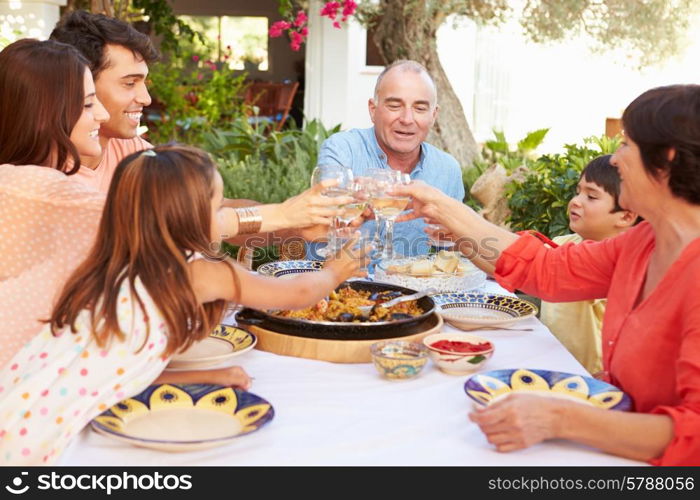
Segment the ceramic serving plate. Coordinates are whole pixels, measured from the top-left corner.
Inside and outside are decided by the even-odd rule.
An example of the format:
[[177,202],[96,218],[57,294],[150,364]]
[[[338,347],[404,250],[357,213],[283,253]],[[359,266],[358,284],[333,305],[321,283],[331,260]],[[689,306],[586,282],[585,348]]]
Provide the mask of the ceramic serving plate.
[[215,385],[178,385],[162,384],[151,386],[139,395],[116,404],[93,420],[90,425],[97,433],[137,446],[175,452],[204,449],[223,445],[238,437],[255,431],[274,418],[274,410],[270,403],[257,395],[238,389]]
[[466,382],[464,388],[467,395],[479,405],[486,406],[510,393],[526,393],[563,398],[605,409],[628,411],[631,407],[631,400],[627,395],[615,386],[593,378],[564,372],[520,368],[518,369],[506,369],[481,372],[471,376]]
[[530,302],[514,297],[505,295],[481,293],[463,293],[456,292],[431,295],[438,307],[438,311],[442,316],[444,320],[456,327],[465,330],[471,330],[483,327],[506,327],[516,322],[536,315],[537,307]]
[[320,270],[323,266],[323,261],[305,260],[291,260],[287,261],[282,261],[270,262],[262,265],[257,268],[257,272],[262,275],[280,278],[281,277],[292,277],[300,273],[311,272]]
[[196,343],[184,352],[178,354],[172,358],[166,370],[171,371],[181,370],[204,369],[224,363],[231,359],[252,349],[257,344],[257,338],[251,333],[241,328],[224,325],[218,325],[208,338]]

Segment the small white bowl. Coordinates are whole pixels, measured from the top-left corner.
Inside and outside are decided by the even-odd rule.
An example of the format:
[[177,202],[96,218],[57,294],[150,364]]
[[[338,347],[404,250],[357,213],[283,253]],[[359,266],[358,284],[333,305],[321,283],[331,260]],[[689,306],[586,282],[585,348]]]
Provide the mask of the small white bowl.
[[411,378],[419,374],[427,363],[428,359],[428,350],[422,344],[415,342],[388,340],[374,343],[370,346],[370,350],[373,362],[378,372],[386,378],[394,380]]
[[[494,349],[494,344],[488,339],[474,335],[463,333],[439,333],[427,336],[423,339],[423,343],[428,349],[429,356],[439,369],[446,373],[454,375],[462,375],[479,370],[484,363],[493,355]],[[460,352],[440,349],[432,345],[443,340],[457,342],[466,342],[472,344],[477,344],[488,343],[488,348],[474,352]]]

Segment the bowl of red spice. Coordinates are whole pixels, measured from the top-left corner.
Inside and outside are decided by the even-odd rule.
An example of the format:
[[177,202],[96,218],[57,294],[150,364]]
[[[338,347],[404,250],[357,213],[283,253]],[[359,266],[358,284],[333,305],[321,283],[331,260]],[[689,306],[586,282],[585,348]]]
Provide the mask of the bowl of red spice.
[[494,344],[487,339],[475,335],[463,333],[439,333],[424,337],[423,342],[428,349],[429,355],[435,365],[443,372],[455,375],[463,375],[478,370],[492,355],[494,351]]

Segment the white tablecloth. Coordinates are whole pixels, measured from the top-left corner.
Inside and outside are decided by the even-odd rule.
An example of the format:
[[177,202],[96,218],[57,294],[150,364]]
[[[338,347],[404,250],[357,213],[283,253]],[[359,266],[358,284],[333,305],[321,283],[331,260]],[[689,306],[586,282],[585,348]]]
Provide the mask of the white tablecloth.
[[[518,452],[498,453],[487,441],[476,425],[466,418],[473,405],[462,389],[468,376],[452,376],[442,373],[430,362],[416,379],[390,381],[380,377],[372,364],[338,364],[284,356],[253,350],[236,359],[256,379],[250,391],[268,400],[274,407],[276,417],[266,426],[225,446],[196,452],[170,453],[135,447],[112,440],[86,428],[62,457],[61,465],[141,465],[145,466],[230,465],[500,465],[508,466],[565,465],[642,465],[641,463],[608,455],[587,447],[564,441],[549,441]],[[524,367],[588,374],[536,318],[517,323],[518,327],[531,328],[535,331],[475,331],[495,343],[495,355],[484,365],[483,370]],[[489,282],[489,290],[504,292],[495,283]]]

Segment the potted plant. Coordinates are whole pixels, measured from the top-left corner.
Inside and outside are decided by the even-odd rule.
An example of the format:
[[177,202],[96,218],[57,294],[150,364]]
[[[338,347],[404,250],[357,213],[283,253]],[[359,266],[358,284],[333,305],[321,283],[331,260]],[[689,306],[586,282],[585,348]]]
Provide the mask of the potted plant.
[[261,56],[249,53],[248,53],[243,56],[244,69],[249,73],[254,72],[259,70],[259,66],[263,59]]

